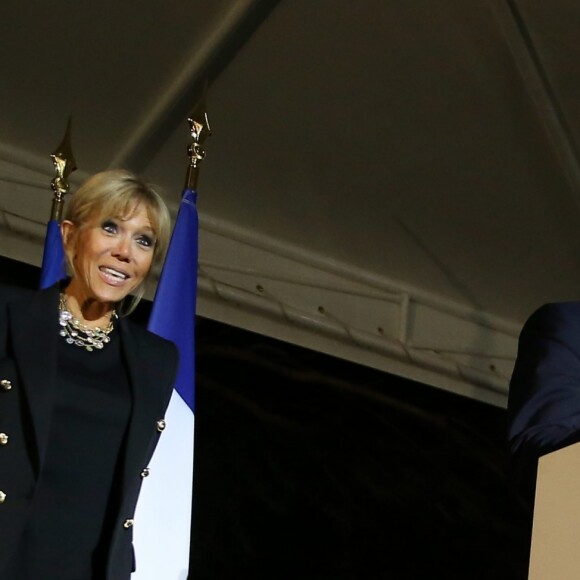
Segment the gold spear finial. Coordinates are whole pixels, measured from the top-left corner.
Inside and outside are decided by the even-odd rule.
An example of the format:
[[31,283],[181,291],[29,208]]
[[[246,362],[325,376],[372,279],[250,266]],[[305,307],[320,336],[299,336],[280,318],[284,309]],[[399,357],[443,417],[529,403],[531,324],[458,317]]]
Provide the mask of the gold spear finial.
[[51,187],[54,194],[51,213],[51,220],[61,221],[64,203],[64,196],[69,190],[68,176],[76,169],[76,162],[72,153],[71,140],[71,128],[72,122],[71,117],[69,117],[65,134],[61,143],[54,152],[50,155],[55,169],[56,175],[51,182]]
[[205,157],[205,151],[202,146],[205,141],[211,134],[208,117],[206,109],[207,84],[201,98],[188,117],[192,142],[187,149],[190,160],[186,176],[185,187],[189,189],[196,189],[199,175],[199,166]]

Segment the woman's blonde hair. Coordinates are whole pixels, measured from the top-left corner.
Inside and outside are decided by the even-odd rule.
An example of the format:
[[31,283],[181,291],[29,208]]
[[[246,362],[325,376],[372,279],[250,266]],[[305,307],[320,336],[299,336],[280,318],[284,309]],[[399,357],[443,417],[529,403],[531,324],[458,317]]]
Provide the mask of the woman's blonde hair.
[[[87,179],[68,201],[64,218],[76,225],[76,237],[86,224],[95,219],[99,220],[109,218],[125,218],[131,215],[138,205],[144,205],[155,236],[153,262],[160,262],[164,255],[169,241],[171,220],[168,208],[155,186],[144,181],[129,171],[117,169],[100,172]],[[137,291],[126,313],[132,312],[144,294],[144,284]],[[74,269],[68,252],[65,251],[69,268],[74,275]],[[74,246],[76,241],[71,238],[70,243]]]

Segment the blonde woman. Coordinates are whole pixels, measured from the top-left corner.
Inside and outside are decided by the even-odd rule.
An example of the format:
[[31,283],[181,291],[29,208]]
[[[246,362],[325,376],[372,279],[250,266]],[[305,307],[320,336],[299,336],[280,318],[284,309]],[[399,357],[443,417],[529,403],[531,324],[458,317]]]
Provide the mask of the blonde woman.
[[155,189],[128,172],[118,170],[95,174],[71,198],[61,228],[71,279],[44,291],[29,292],[0,287],[0,577],[4,580],[128,580],[135,565],[132,547],[133,516],[143,477],[148,475],[147,465],[165,424],[163,418],[172,390],[177,364],[176,346],[138,326],[123,316],[138,301],[153,263],[163,255],[168,240],[170,225],[168,210]]

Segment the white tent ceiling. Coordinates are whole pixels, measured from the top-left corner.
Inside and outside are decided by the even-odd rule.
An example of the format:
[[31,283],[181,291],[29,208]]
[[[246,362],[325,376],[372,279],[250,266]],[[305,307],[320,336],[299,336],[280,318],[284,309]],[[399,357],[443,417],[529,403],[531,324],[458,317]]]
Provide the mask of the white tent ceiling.
[[497,404],[504,405],[520,324],[541,302],[574,298],[580,285],[580,168],[576,143],[580,131],[579,60],[580,3],[570,1],[508,0],[359,0],[235,0],[54,1],[29,0],[25,5],[5,2],[0,10],[0,254],[39,265],[43,227],[50,214],[51,153],[60,141],[69,115],[73,117],[73,147],[79,168],[71,182],[108,166],[129,166],[163,186],[169,203],[176,208],[186,168],[187,114],[199,96],[205,78],[209,80],[208,107],[212,128],[200,183],[201,244],[199,313]]

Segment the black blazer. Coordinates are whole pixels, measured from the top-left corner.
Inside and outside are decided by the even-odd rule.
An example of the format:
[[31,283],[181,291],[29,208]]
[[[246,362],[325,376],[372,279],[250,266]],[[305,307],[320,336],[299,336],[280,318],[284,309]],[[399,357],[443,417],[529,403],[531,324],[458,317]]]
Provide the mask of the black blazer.
[[563,447],[580,441],[580,302],[545,304],[531,316],[524,326],[520,335],[518,353],[510,385],[508,408],[509,426],[509,440],[515,474],[528,499],[532,500],[538,457]]
[[[56,370],[57,341],[59,337],[58,312],[59,286],[40,291],[26,291],[0,285],[0,493],[0,576],[16,547],[28,513],[42,467],[51,418]],[[132,391],[132,408],[123,456],[123,465],[121,481],[121,506],[114,525],[107,562],[107,580],[128,580],[134,565],[132,546],[132,521],[142,481],[142,472],[149,462],[163,427],[159,422],[163,417],[170,398],[177,369],[177,349],[172,343],[149,332],[122,317],[119,321],[123,349]],[[82,533],[82,515],[79,519],[79,533]],[[58,534],[58,522],[54,531]]]

